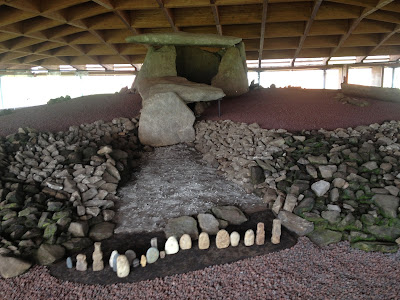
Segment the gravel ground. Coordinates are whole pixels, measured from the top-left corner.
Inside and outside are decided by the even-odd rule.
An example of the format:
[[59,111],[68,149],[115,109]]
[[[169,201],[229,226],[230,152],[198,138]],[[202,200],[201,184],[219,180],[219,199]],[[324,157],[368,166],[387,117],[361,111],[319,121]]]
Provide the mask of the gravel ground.
[[278,252],[243,260],[235,263],[210,267],[203,270],[137,283],[105,285],[107,286],[77,284],[69,282],[62,282],[49,275],[47,268],[37,266],[25,274],[13,279],[0,280],[0,296],[4,299],[145,299],[398,299],[400,292],[400,254],[366,253],[349,248],[348,243],[344,242],[322,249],[315,246],[304,236],[294,247]]

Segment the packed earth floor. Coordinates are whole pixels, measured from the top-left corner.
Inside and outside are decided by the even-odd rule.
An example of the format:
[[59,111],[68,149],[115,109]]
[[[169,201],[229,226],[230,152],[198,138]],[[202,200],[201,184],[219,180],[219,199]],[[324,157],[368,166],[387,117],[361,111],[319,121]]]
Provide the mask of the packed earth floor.
[[[184,299],[198,298],[217,299],[397,299],[400,292],[400,253],[385,254],[379,253],[369,253],[350,248],[348,241],[320,248],[305,237],[301,237],[293,247],[277,252],[261,255],[222,265],[216,265],[200,270],[134,283],[122,283],[107,285],[91,285],[61,280],[51,276],[48,267],[36,266],[23,275],[12,279],[0,279],[0,297],[6,299],[161,299],[165,298]],[[330,129],[353,127],[392,120],[400,120],[400,104],[376,101],[368,98],[369,105],[365,107],[343,104],[335,99],[336,91],[308,91],[287,89],[285,90],[256,90],[236,99],[224,99],[222,106],[222,116],[218,118],[216,105],[210,106],[203,115],[202,119],[213,120],[229,119],[235,122],[258,123],[263,129],[282,128],[292,131],[296,131],[325,128]],[[140,111],[140,98],[136,95],[103,95],[50,106],[18,110],[11,115],[0,117],[0,136],[16,132],[19,127],[32,127],[42,131],[54,131],[67,130],[69,126],[92,122],[99,120],[109,121],[116,117],[135,117]]]

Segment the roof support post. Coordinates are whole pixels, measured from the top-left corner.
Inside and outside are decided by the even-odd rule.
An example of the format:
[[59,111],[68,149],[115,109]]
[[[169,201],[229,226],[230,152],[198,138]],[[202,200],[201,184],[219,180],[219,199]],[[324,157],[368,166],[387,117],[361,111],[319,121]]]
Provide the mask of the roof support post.
[[266,21],[267,17],[267,12],[268,4],[269,0],[264,0],[263,3],[262,19],[260,37],[259,54],[258,58],[259,64],[259,68],[261,68],[261,63],[263,55],[264,40],[265,34]]

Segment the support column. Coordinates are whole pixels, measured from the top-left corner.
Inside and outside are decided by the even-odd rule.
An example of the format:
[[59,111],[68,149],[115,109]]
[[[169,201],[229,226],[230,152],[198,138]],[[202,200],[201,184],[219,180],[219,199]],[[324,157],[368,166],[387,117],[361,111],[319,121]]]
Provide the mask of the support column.
[[326,81],[327,75],[326,77],[327,73],[327,71],[325,68],[323,71],[323,89],[326,89]]
[[259,70],[257,71],[258,75],[258,84],[261,85],[260,78],[260,71]]
[[383,67],[381,66],[374,66],[372,67],[371,68],[371,73],[372,77],[371,86],[382,87],[383,85]]
[[2,77],[0,74],[0,102],[1,104],[0,109],[4,109],[4,102],[2,90]]
[[392,67],[392,75],[391,84],[391,88],[394,88],[394,86],[395,72],[396,68],[394,67]]

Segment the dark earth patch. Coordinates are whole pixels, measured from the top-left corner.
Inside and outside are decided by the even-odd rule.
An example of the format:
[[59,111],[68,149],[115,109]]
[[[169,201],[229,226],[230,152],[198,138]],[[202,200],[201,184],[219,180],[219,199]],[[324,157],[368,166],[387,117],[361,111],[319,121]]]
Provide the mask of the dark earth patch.
[[[100,284],[104,285],[117,283],[136,282],[168,276],[206,268],[208,266],[224,264],[289,248],[296,244],[297,238],[292,234],[282,227],[281,243],[277,245],[273,245],[270,241],[271,237],[272,223],[274,217],[271,211],[262,211],[250,215],[249,220],[239,226],[228,226],[227,232],[238,231],[241,236],[241,243],[236,247],[230,247],[226,249],[217,249],[215,245],[215,236],[211,236],[211,247],[207,250],[198,250],[197,241],[193,241],[193,248],[189,250],[182,250],[174,255],[168,255],[163,259],[159,259],[156,263],[148,265],[144,268],[140,266],[136,269],[131,268],[131,272],[127,278],[118,278],[109,266],[108,260],[112,251],[117,249],[119,253],[123,253],[129,249],[134,250],[139,258],[143,254],[145,254],[150,245],[150,239],[154,237],[158,238],[159,249],[162,250],[166,240],[164,233],[160,232],[154,233],[132,234],[118,234],[109,239],[102,242],[103,259],[105,265],[105,269],[94,273],[91,269],[93,247],[88,248],[81,253],[86,254],[89,268],[86,272],[82,272],[66,268],[65,260],[59,262],[49,267],[51,275],[62,280],[87,284]],[[265,222],[266,242],[262,247],[255,245],[251,247],[244,246],[243,241],[244,234],[247,229],[253,229],[255,232],[258,222]],[[73,258],[74,264],[76,255]]]

